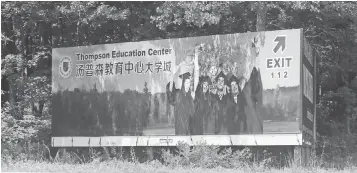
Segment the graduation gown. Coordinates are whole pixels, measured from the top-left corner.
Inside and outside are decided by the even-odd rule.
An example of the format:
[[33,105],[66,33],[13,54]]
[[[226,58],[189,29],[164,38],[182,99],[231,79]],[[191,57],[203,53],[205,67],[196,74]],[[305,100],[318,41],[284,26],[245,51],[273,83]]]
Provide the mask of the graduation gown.
[[212,95],[212,108],[215,119],[215,134],[228,134],[227,128],[225,124],[227,123],[224,123],[228,120],[226,118],[227,111],[226,102],[227,104],[228,95],[226,94],[222,96],[222,98],[219,97],[218,93]]
[[166,90],[167,93],[168,101],[171,106],[173,106],[174,119],[175,129],[175,134],[178,135],[189,135],[190,133],[190,116],[191,118],[194,112],[194,105],[192,97],[190,93],[184,94],[183,87],[180,91],[180,89],[176,89],[175,84],[174,82],[173,85],[172,91],[169,90],[170,83],[168,83],[166,87],[167,91]]
[[246,120],[244,112],[244,99],[242,94],[239,94],[237,97],[237,102],[235,102],[234,97],[230,95],[228,100],[227,103],[227,119],[226,124],[228,131],[229,134],[238,134],[245,133],[246,129]]
[[169,103],[171,105],[174,107],[174,111],[175,131],[175,135],[189,135],[190,133],[190,117],[192,117],[194,113],[194,104],[193,99],[190,92],[189,92],[185,94],[184,89],[184,81],[183,79],[181,90],[180,89],[176,89],[175,84],[174,82],[173,85],[172,91],[170,91],[170,84],[169,82],[166,86],[166,90]]
[[203,128],[204,126],[203,130],[203,134],[211,135],[215,134],[215,128],[216,118],[213,110],[212,109],[212,103],[207,110],[209,110],[209,111],[203,118],[203,124],[204,122]]
[[[192,118],[192,123],[191,127],[192,129],[191,134],[194,135],[202,135],[207,133],[210,134],[214,134],[214,118],[212,118],[210,104],[210,96],[208,92],[204,95],[201,93],[195,97],[195,113],[193,117]],[[213,121],[213,126],[212,124]]]
[[174,110],[175,118],[175,134],[178,135],[190,135],[190,117],[192,117],[194,113],[194,105],[192,97],[190,93],[191,92],[184,94],[184,91],[181,90],[175,93],[175,106]]

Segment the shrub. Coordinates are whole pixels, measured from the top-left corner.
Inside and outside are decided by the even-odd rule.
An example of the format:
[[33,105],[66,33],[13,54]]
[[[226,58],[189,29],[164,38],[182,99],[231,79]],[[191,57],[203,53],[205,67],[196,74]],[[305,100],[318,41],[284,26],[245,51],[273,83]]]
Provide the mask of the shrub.
[[252,158],[252,152],[249,148],[245,148],[242,150],[233,151],[232,148],[222,148],[215,146],[210,146],[203,144],[200,146],[191,147],[184,143],[179,143],[176,150],[163,149],[161,153],[163,162],[166,165],[171,167],[184,166],[194,167],[209,168],[221,167],[228,168],[238,168],[250,165]]
[[345,135],[330,137],[322,136],[318,138],[317,142],[316,151],[318,158],[318,162],[319,166],[321,166],[329,168],[343,168],[347,166],[357,166],[357,135],[353,134],[345,134]]
[[35,117],[29,118],[31,119],[18,120],[13,117],[9,111],[9,107],[4,106],[1,111],[1,129],[2,133],[1,137],[2,151],[1,149],[2,158],[7,159],[11,158],[14,159],[24,159],[43,160],[48,153],[48,147],[46,147],[50,145],[50,140],[51,124],[49,119],[42,119]]

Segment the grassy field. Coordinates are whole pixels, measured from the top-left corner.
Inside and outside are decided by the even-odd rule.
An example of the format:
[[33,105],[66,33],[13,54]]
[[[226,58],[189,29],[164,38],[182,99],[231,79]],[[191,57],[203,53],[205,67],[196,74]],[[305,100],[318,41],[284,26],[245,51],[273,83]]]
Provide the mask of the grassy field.
[[198,168],[188,167],[179,167],[173,168],[164,166],[158,163],[137,164],[133,163],[119,161],[93,162],[85,164],[74,164],[52,163],[41,162],[27,161],[22,162],[8,163],[2,162],[2,167],[1,172],[60,172],[83,173],[96,173],[103,172],[107,173],[112,172],[135,173],[254,173],[258,172],[271,173],[352,173],[357,172],[357,168],[350,168],[340,171],[333,169],[326,170],[318,168],[298,168],[298,167],[282,169],[279,170],[275,169],[268,170],[261,167],[248,168],[232,169],[219,168],[209,169]]

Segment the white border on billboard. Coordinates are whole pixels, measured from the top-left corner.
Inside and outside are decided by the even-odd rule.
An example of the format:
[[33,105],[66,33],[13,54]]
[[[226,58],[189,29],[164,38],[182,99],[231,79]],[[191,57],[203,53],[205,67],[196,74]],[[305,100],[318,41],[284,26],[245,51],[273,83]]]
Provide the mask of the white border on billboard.
[[222,146],[297,146],[302,145],[303,141],[302,138],[302,134],[257,134],[255,135],[211,135],[189,136],[114,136],[92,137],[52,137],[51,144],[52,147],[97,147],[120,146],[177,146],[181,142],[186,143],[191,146],[209,145]]

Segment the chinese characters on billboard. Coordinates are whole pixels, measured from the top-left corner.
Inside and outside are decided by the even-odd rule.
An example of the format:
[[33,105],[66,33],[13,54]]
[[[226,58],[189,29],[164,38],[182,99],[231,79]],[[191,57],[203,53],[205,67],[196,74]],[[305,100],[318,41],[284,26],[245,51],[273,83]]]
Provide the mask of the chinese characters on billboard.
[[232,34],[148,41],[52,49],[52,90],[53,94],[52,107],[52,124],[53,136],[139,136],[172,135],[184,136],[189,135],[225,135],[248,134],[301,133],[301,62],[300,58],[301,48],[301,29],[276,31]]

